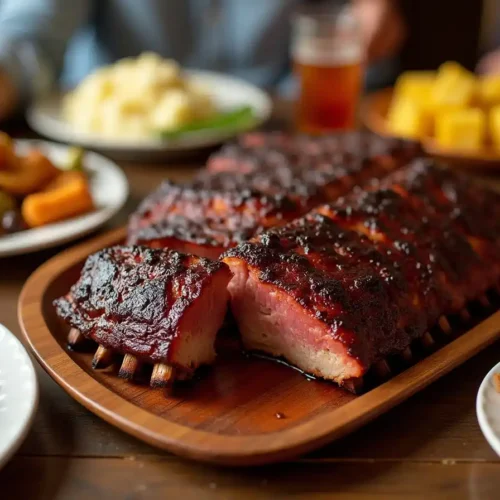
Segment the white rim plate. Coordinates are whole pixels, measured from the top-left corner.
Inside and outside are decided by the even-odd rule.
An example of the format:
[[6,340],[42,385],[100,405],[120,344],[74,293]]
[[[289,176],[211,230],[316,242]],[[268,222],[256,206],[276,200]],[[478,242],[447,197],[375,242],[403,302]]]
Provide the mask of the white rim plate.
[[34,368],[29,356],[19,340],[0,323],[0,469],[12,457],[24,440],[32,423],[38,403],[38,386]]
[[[151,139],[139,140],[106,138],[99,135],[84,134],[72,129],[61,117],[61,94],[55,94],[37,102],[27,111],[27,119],[29,124],[37,133],[58,141],[80,145],[87,148],[122,154],[129,152],[141,152],[145,153],[172,152],[189,150],[216,145],[234,136],[235,131],[194,132],[175,139]],[[213,72],[203,71],[186,70],[185,72],[192,80],[205,86],[219,109],[229,109],[245,105],[251,106],[254,111],[255,120],[248,129],[257,127],[269,118],[272,108],[272,102],[268,95],[257,87],[242,80]]]
[[500,394],[496,389],[494,383],[494,373],[500,373],[500,363],[498,363],[487,374],[480,386],[476,402],[476,411],[480,427],[486,439],[496,453],[500,456]]
[[[4,257],[28,253],[63,244],[87,234],[101,226],[115,215],[124,205],[128,196],[128,182],[123,172],[115,163],[96,153],[87,152],[84,159],[85,167],[91,173],[90,184],[91,190],[97,209],[90,213],[63,221],[38,228],[30,229],[13,234],[0,236],[0,257]],[[34,147],[41,149],[55,164],[65,164],[68,152],[68,147],[50,142],[35,140],[15,140],[16,151],[22,154]]]

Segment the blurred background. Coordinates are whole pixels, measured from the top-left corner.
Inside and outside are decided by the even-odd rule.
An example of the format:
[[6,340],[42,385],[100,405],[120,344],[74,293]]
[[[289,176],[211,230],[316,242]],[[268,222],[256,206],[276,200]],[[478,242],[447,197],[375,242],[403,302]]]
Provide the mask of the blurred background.
[[[71,0],[0,0],[0,117],[4,117],[36,94],[55,84],[73,87],[97,67],[127,56],[136,56],[145,51],[151,51],[176,60],[182,65],[234,74],[260,86],[288,95],[294,91],[290,76],[291,64],[289,53],[292,13],[302,5],[335,5],[343,2],[330,1],[260,0],[167,0]],[[391,84],[400,72],[409,69],[434,69],[446,60],[454,60],[473,70],[479,62],[484,71],[496,71],[500,66],[495,55],[480,59],[499,47],[499,1],[493,0],[351,0],[360,22],[366,52],[366,86],[370,90]]]

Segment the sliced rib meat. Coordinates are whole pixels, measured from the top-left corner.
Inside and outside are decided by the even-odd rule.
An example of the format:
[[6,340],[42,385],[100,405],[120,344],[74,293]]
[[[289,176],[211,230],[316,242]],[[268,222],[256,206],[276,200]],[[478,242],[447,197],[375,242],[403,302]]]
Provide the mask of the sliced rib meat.
[[[225,253],[223,259],[232,269],[234,277],[229,286],[232,309],[247,348],[283,357],[308,373],[344,384],[348,379],[361,377],[375,363],[388,355],[404,351],[414,339],[422,337],[441,315],[459,312],[468,300],[476,298],[500,278],[498,270],[499,258],[483,248],[493,249],[498,242],[497,221],[485,223],[482,229],[467,228],[466,222],[479,215],[478,204],[484,209],[494,199],[480,188],[466,185],[461,178],[430,167],[424,167],[418,162],[383,181],[369,192],[358,191],[334,203],[317,208],[299,220],[269,231]],[[476,237],[482,236],[482,250],[478,251],[470,234]]]
[[[228,287],[232,297],[231,307],[238,324],[245,347],[283,357],[308,373],[333,380],[341,384],[346,380],[363,376],[366,370],[381,354],[404,346],[425,327],[416,315],[408,325],[399,322],[402,312],[409,307],[410,296],[400,272],[372,248],[361,240],[357,234],[343,230],[329,219],[319,214],[305,217],[286,226],[271,231],[226,253],[223,259],[231,268],[235,276]],[[393,343],[395,330],[400,345]]]

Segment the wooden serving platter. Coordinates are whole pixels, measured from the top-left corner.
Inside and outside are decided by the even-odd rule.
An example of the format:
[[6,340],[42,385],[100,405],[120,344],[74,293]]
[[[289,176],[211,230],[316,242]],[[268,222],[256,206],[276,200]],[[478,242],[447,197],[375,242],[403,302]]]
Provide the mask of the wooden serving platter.
[[83,405],[108,422],[150,444],[193,459],[229,465],[252,465],[284,460],[317,448],[354,430],[401,402],[468,359],[500,336],[500,295],[491,293],[489,306],[474,304],[469,308],[473,318],[466,326],[459,318],[450,318],[453,333],[431,332],[435,344],[421,343],[412,347],[413,361],[407,364],[395,359],[387,360],[392,369],[391,377],[384,382],[371,375],[365,380],[369,391],[357,396],[324,381],[309,380],[297,371],[273,361],[243,355],[238,348],[236,332],[223,333],[217,364],[206,370],[193,382],[176,384],[170,393],[120,379],[115,375],[118,368],[96,371],[91,368],[92,353],[71,352],[66,346],[67,327],[60,324],[51,302],[66,292],[76,280],[87,255],[105,247],[120,243],[126,232],[121,229],[100,236],[66,251],[45,263],[28,280],[20,296],[18,312],[22,330],[37,359],[58,384]]
[[[448,148],[444,148],[437,144],[432,137],[427,137],[421,141],[425,151],[430,155],[462,168],[469,168],[500,169],[500,152],[492,147],[486,146],[480,151],[476,152]],[[387,88],[369,94],[365,99],[362,106],[361,117],[363,124],[370,130],[380,135],[388,137],[394,136],[388,128],[387,119],[388,110],[393,96],[393,88]]]

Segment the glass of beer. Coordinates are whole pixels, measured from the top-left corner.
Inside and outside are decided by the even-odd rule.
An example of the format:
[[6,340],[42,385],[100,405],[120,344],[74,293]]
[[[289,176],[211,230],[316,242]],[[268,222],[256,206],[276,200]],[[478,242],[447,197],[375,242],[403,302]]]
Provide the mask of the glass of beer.
[[322,10],[310,10],[299,12],[293,19],[292,55],[295,72],[299,81],[300,89],[296,111],[297,128],[303,132],[315,134],[338,130],[354,129],[356,122],[356,113],[362,82],[362,60],[363,52],[361,36],[354,14],[348,5],[336,9]]

